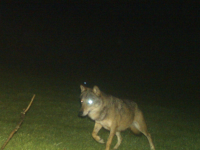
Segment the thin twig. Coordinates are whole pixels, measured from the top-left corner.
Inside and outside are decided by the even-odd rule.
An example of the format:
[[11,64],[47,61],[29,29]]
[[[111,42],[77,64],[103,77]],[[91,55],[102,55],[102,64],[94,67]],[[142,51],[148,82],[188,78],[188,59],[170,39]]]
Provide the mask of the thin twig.
[[10,135],[4,144],[1,148],[0,150],[3,150],[13,136],[15,132],[17,132],[21,125],[24,120],[26,112],[28,111],[35,97],[35,94],[34,94],[31,100],[31,101],[26,109],[23,110],[23,112],[21,112],[21,117],[20,121],[15,128],[10,134]]
[[35,97],[35,94],[34,94],[31,100],[31,101],[26,109],[23,113],[25,114],[29,109]]

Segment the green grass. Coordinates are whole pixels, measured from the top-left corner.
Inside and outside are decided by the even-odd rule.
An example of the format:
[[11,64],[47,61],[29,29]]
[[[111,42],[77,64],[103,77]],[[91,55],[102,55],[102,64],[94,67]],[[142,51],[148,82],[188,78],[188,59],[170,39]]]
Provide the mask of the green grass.
[[[16,126],[19,121],[22,110],[27,107],[33,95],[36,94],[35,99],[30,109],[27,113],[24,121],[20,129],[16,133],[5,148],[5,150],[85,150],[100,150],[105,149],[105,145],[100,144],[94,141],[91,135],[94,126],[94,122],[88,118],[78,118],[78,112],[80,107],[79,98],[80,91],[79,88],[79,84],[82,80],[80,78],[46,74],[37,72],[21,72],[17,69],[13,71],[9,69],[1,68],[1,72],[0,79],[1,83],[0,90],[0,134],[0,145],[2,146],[8,137],[10,133]],[[138,102],[145,116],[149,131],[152,135],[156,150],[198,150],[200,146],[200,141],[199,118],[197,115],[188,114],[175,108],[165,107],[150,103],[141,102],[142,98],[140,96],[134,101]],[[123,141],[118,150],[125,150],[129,149],[134,150],[149,150],[149,145],[145,136],[135,136],[128,130],[122,132]],[[106,130],[102,129],[99,134],[105,141],[110,133]],[[106,84],[105,85],[108,89],[111,87],[110,91],[121,90]],[[116,142],[116,136],[111,145],[112,149]],[[105,88],[102,83],[102,88]]]

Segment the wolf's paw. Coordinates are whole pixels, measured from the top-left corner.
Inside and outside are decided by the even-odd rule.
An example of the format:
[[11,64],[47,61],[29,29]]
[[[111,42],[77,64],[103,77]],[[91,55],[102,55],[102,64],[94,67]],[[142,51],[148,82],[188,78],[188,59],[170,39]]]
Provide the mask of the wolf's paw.
[[118,149],[119,145],[117,145],[112,149],[114,150]]
[[100,139],[98,142],[102,144],[104,144],[105,143],[103,139]]
[[155,147],[153,146],[151,146],[151,150],[155,150]]

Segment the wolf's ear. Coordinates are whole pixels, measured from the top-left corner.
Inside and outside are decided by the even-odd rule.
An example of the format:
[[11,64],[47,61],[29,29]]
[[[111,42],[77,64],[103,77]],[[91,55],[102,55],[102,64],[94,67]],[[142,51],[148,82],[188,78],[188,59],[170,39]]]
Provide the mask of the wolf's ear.
[[81,93],[85,91],[87,88],[85,86],[81,85],[80,84]]
[[98,96],[100,96],[101,92],[99,88],[97,87],[99,86],[94,86],[93,88],[93,92]]

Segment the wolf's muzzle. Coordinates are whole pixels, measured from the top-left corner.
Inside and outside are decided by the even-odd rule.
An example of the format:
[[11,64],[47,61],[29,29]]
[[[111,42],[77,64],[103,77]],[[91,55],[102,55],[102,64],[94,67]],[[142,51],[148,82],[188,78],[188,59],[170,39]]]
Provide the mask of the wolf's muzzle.
[[83,117],[83,111],[79,111],[78,115],[79,117]]

